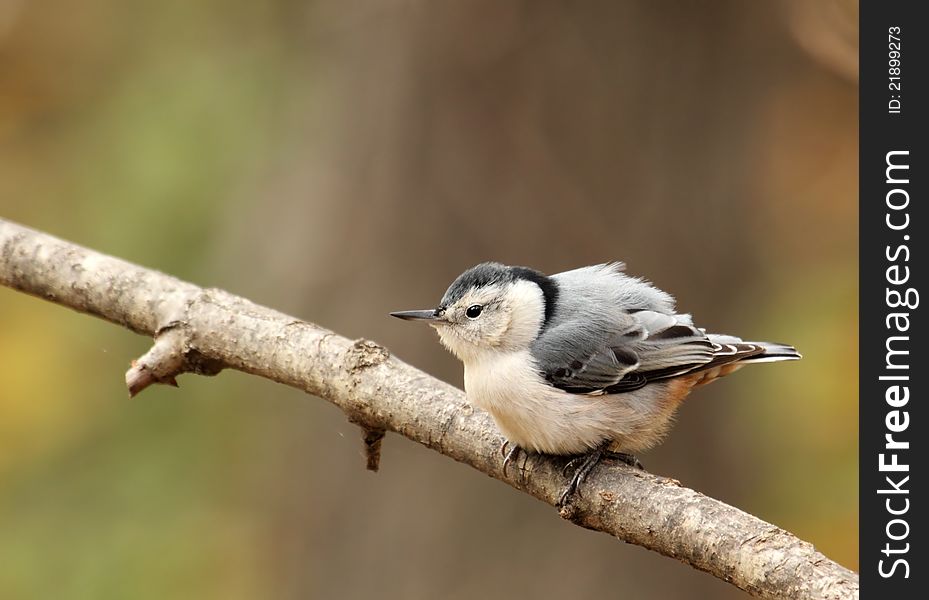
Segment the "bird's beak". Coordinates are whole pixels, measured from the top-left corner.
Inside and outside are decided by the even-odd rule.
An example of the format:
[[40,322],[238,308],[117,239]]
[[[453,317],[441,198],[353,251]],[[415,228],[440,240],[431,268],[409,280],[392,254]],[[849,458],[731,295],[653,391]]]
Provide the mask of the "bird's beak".
[[405,311],[391,312],[390,316],[405,320],[416,321],[436,321],[440,318],[436,310],[432,309],[427,310],[419,310]]

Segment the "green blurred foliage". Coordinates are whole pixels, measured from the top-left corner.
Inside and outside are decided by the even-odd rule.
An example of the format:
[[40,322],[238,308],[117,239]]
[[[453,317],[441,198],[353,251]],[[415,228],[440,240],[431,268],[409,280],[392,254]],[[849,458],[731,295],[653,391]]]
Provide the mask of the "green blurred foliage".
[[[227,396],[260,408],[239,394],[255,386],[251,381],[232,386],[228,376],[207,382],[184,381],[184,390],[196,394],[200,402],[186,407],[180,397],[160,390],[141,400],[129,402],[118,376],[147,343],[113,327],[7,291],[0,296],[0,358],[3,376],[0,394],[0,593],[3,598],[251,598],[263,595],[259,532],[248,491],[248,470],[237,471],[258,436],[236,436],[238,427],[262,428],[263,410],[248,422],[228,406]],[[96,2],[76,7],[66,3],[20,6],[14,27],[0,41],[2,63],[23,68],[4,83],[1,211],[7,216],[125,258],[150,264],[182,277],[202,280],[217,221],[226,209],[235,186],[263,166],[272,134],[281,78],[269,9],[239,3],[237,15],[225,2]],[[59,75],[58,64],[73,72]]]

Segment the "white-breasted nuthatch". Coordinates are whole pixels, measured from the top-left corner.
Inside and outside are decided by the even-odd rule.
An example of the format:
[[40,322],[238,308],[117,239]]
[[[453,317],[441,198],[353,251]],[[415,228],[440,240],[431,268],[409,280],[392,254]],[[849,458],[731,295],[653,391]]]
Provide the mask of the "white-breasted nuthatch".
[[595,265],[548,276],[529,268],[486,262],[466,270],[452,283],[436,309],[390,313],[400,319],[425,321],[437,330],[442,343],[463,362],[465,390],[470,403],[490,413],[511,449],[504,462],[504,470],[519,450],[559,455],[586,455],[561,499],[563,504],[606,451],[632,464],[639,464],[632,454],[649,448],[663,440],[677,408],[692,389],[728,374],[749,363],[800,359],[800,354],[791,346],[765,342],[746,342],[734,336],[707,333],[693,325],[691,315],[676,313],[673,297],[642,279],[625,275],[623,263]]

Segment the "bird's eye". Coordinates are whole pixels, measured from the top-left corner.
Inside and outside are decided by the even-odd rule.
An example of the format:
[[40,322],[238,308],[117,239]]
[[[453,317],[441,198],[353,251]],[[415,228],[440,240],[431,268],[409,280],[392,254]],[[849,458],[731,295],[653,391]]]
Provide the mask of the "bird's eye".
[[482,313],[483,308],[480,304],[475,304],[468,307],[465,314],[470,319],[476,319]]

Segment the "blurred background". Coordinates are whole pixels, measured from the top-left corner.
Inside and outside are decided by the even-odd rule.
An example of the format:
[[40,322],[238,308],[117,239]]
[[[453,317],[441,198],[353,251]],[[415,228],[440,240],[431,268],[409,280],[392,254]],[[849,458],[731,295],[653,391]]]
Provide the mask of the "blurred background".
[[[848,567],[857,569],[857,3],[839,0],[659,2],[632,0],[581,3],[393,0],[384,2],[197,0],[0,1],[0,215],[201,285],[217,286],[351,336],[374,338],[408,361],[460,387],[461,365],[441,349],[432,331],[386,318],[387,311],[432,306],[459,271],[487,258],[553,271],[618,259],[678,297],[679,307],[710,330],[794,343],[804,361],[751,368],[691,395],[665,445],[641,457],[648,468],[788,529]],[[552,508],[391,433],[385,441],[381,473],[364,471],[359,432],[333,406],[292,389],[231,371],[214,378],[180,377],[180,389],[159,387],[129,401],[122,373],[150,342],[115,326],[0,288],[0,597],[5,599],[320,598],[591,598],[622,593],[625,598],[743,598],[746,594],[675,561],[563,522]]]

